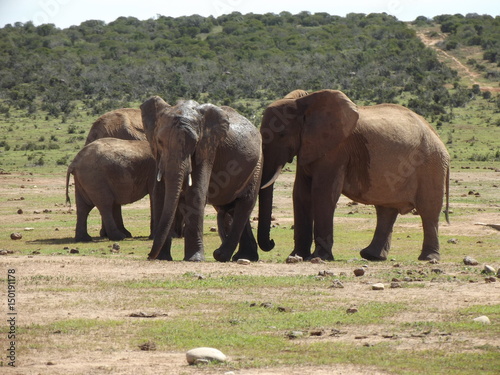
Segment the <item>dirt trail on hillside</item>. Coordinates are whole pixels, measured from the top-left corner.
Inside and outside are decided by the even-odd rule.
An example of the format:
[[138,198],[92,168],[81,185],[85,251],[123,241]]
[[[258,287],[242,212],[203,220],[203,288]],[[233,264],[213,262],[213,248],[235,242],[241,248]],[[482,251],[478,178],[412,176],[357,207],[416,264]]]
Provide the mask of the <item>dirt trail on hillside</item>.
[[428,37],[425,32],[417,32],[417,35],[425,45],[431,48],[436,51],[438,56],[439,60],[443,62],[447,60],[452,61],[451,68],[455,69],[459,74],[461,76],[467,77],[471,82],[471,86],[476,84],[480,86],[480,90],[483,91],[500,92],[500,87],[485,86],[481,84],[476,79],[482,75],[472,70],[462,63],[455,57],[450,54],[437,46],[438,43],[444,41],[446,37],[445,34],[440,33],[438,37],[434,38]]

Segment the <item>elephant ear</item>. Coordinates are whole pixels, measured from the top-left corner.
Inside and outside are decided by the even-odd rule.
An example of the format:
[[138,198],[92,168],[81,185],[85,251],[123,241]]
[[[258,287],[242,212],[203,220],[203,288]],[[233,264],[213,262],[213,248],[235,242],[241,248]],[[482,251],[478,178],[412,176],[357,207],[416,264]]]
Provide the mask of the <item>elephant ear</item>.
[[334,90],[322,90],[297,99],[298,117],[303,116],[304,120],[302,135],[301,146],[298,160],[301,165],[306,165],[318,159],[323,156],[328,152],[339,147],[345,139],[351,135],[357,124],[359,114],[356,106],[344,93]]
[[200,141],[199,139],[196,154],[196,163],[198,164],[204,161],[212,159],[215,157],[215,153],[219,144],[225,139],[229,130],[229,118],[227,114],[223,109],[211,104],[202,104],[197,109],[201,116]]
[[170,105],[158,96],[154,96],[147,100],[140,106],[143,124],[146,136],[147,139],[152,146],[154,145],[153,139],[154,133],[159,116],[162,111],[167,108],[170,108]]

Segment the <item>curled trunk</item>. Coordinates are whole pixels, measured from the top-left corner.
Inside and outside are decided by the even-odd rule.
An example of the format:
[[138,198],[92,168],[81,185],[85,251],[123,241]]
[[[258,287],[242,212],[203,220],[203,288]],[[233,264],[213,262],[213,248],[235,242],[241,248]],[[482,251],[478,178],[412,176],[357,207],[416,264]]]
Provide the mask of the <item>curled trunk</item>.
[[260,248],[264,251],[269,251],[273,249],[275,245],[274,241],[270,237],[270,232],[271,220],[273,197],[273,193],[274,183],[268,187],[264,189],[260,190],[259,197],[259,212],[258,235],[258,243]]

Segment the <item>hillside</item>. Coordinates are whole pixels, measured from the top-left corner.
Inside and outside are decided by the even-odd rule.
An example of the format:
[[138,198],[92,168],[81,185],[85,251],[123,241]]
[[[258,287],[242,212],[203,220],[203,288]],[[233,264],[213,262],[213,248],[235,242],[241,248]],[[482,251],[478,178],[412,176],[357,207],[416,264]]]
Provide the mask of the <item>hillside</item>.
[[[455,157],[460,160],[497,160],[500,154],[499,127],[500,122],[499,69],[499,18],[473,15],[438,16],[431,20],[420,17],[409,25],[385,14],[351,14],[341,17],[320,13],[245,15],[236,12],[219,18],[195,16],[175,18],[161,16],[154,20],[141,21],[132,17],[122,17],[108,24],[95,19],[67,29],[59,29],[49,24],[36,27],[31,23],[8,25],[0,30],[0,124],[4,130],[0,140],[0,167],[6,169],[22,166],[50,165],[57,168],[64,166],[80,148],[91,123],[104,112],[121,107],[136,106],[151,95],[160,95],[173,104],[181,97],[233,106],[259,126],[262,110],[273,100],[296,88],[315,90],[326,88],[340,89],[359,104],[390,102],[406,105],[434,123],[449,147],[461,147]],[[483,129],[488,140],[477,142]],[[462,128],[466,138],[454,133]]]

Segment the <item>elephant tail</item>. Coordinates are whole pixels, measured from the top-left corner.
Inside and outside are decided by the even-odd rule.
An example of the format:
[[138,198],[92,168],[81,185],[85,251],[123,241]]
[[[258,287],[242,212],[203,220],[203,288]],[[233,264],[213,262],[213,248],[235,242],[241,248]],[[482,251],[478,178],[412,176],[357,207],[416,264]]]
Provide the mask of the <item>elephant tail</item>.
[[66,176],[66,205],[69,205],[71,208],[71,201],[69,195],[69,184],[70,176],[73,171],[73,168],[71,164],[68,168]]
[[449,215],[449,195],[450,195],[449,191],[450,171],[450,166],[448,163],[446,178],[446,199],[445,216],[447,223],[450,224]]

